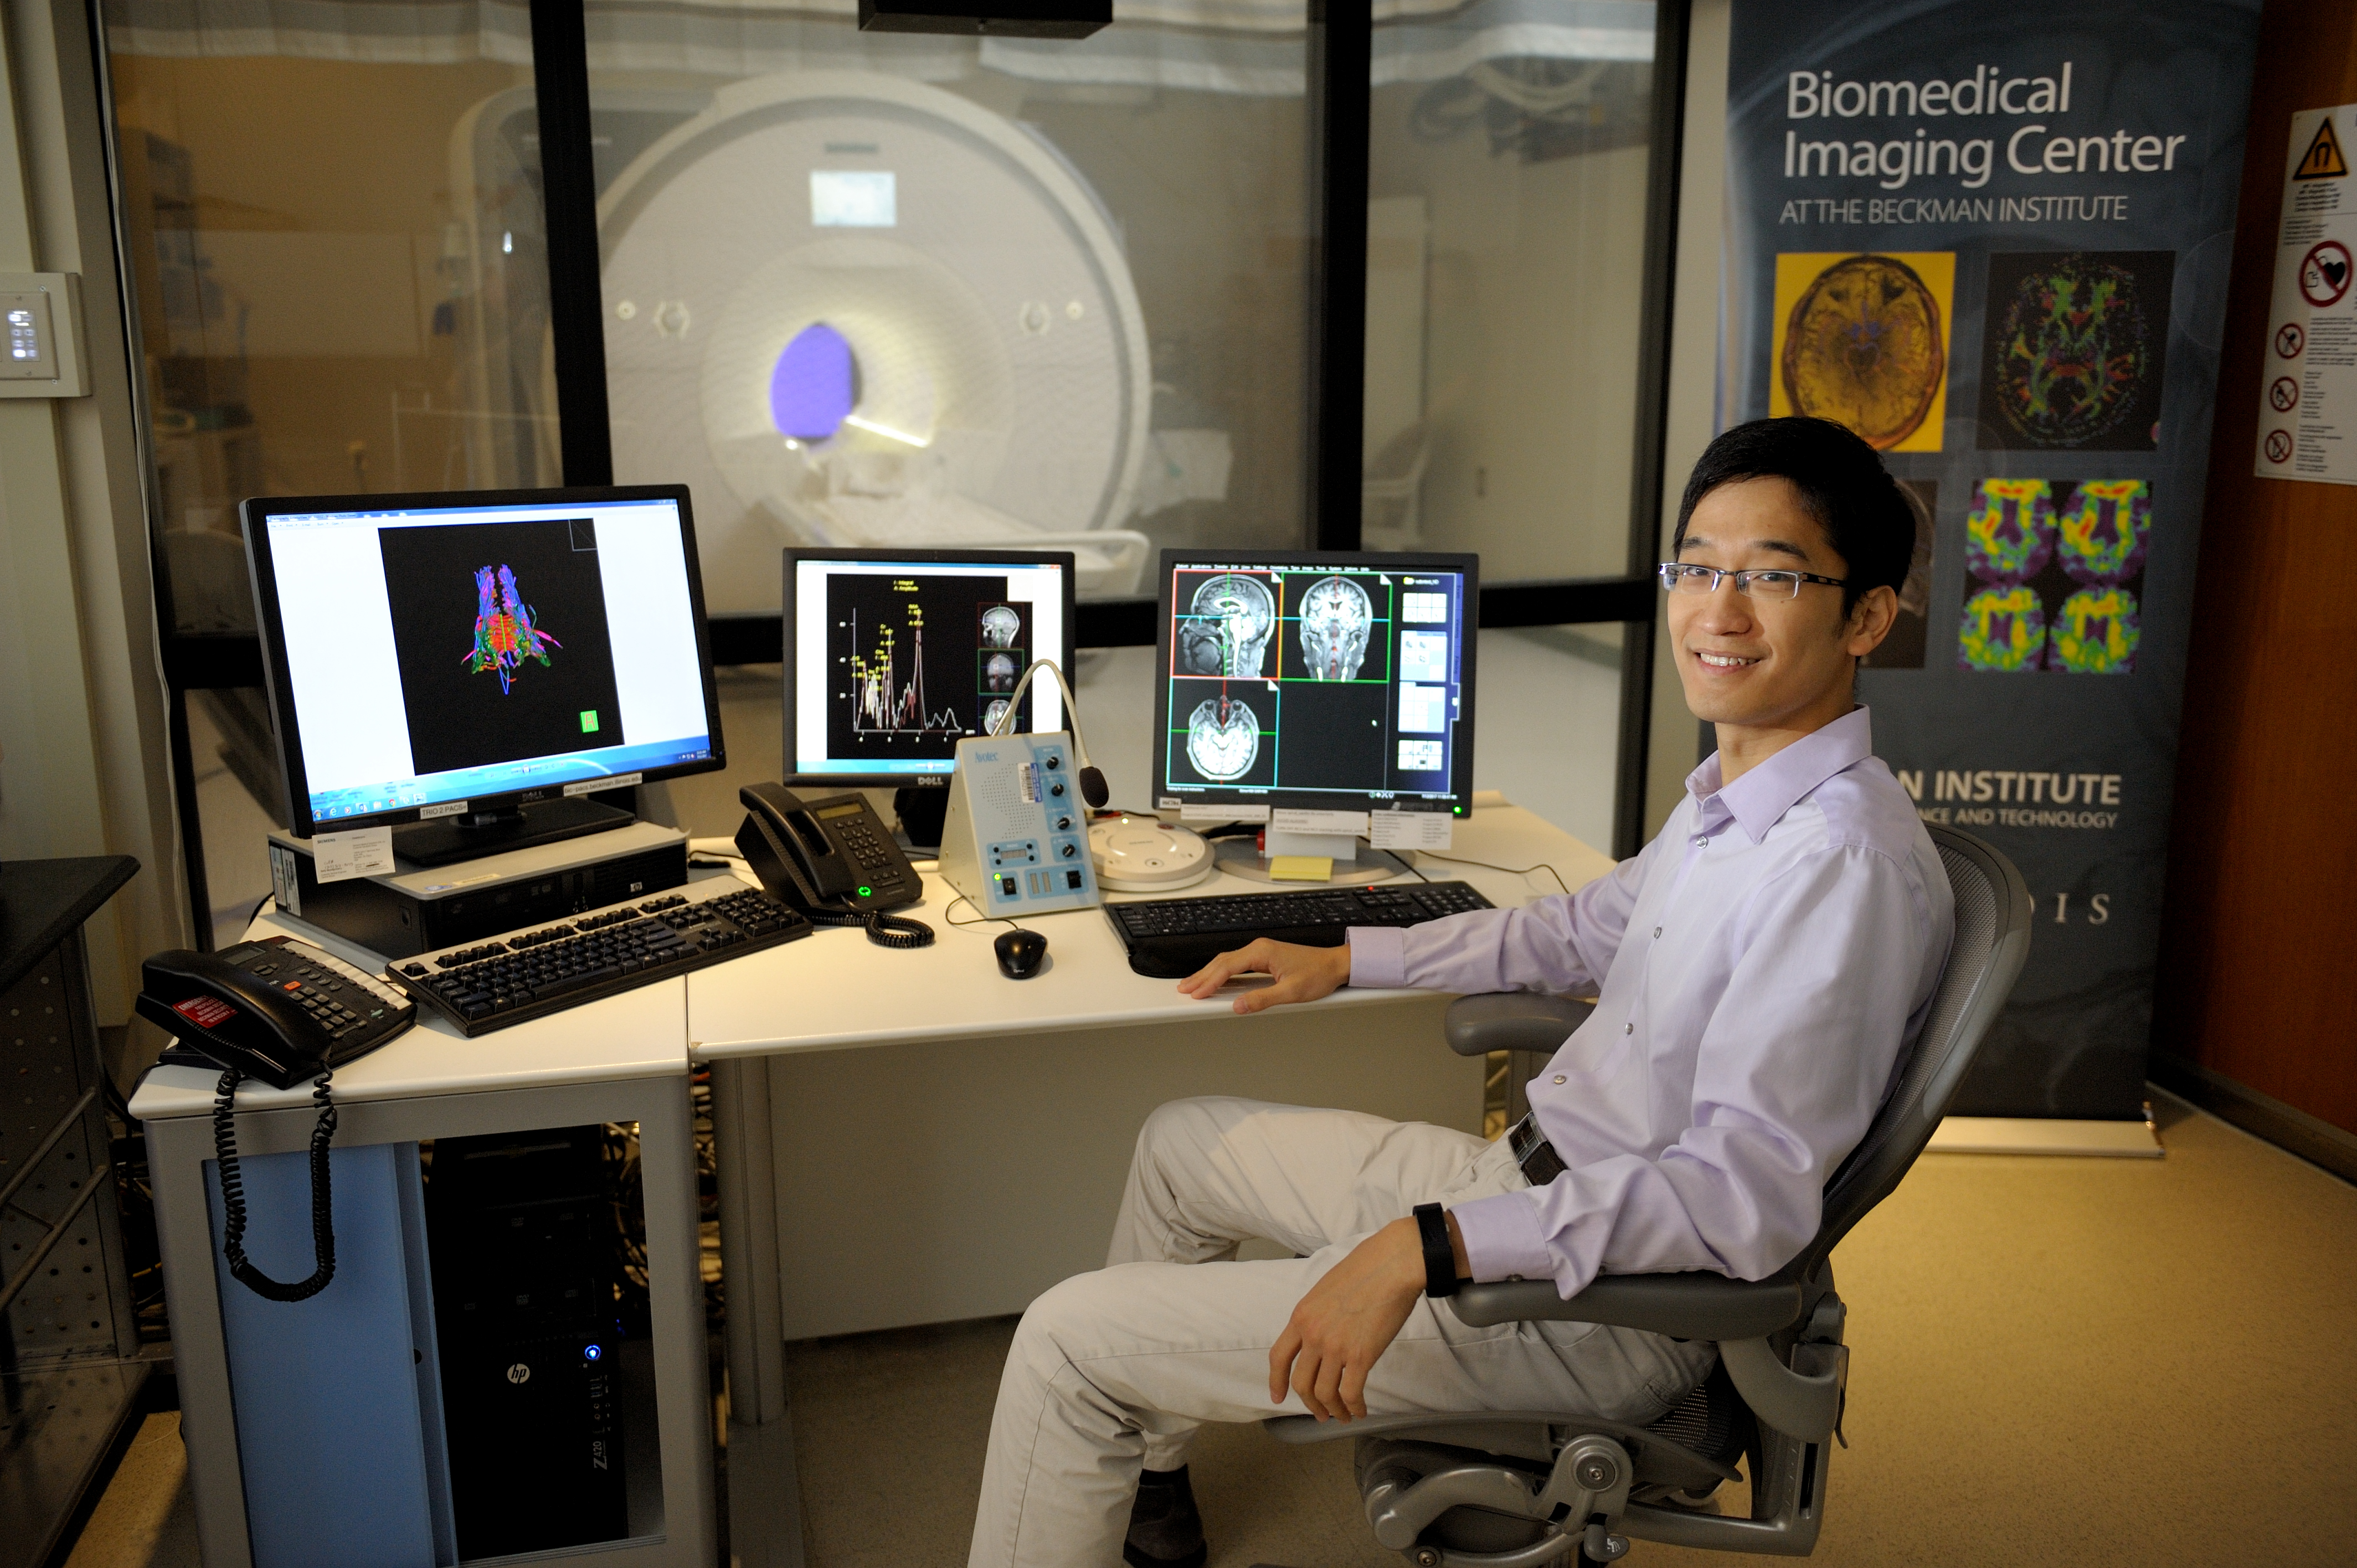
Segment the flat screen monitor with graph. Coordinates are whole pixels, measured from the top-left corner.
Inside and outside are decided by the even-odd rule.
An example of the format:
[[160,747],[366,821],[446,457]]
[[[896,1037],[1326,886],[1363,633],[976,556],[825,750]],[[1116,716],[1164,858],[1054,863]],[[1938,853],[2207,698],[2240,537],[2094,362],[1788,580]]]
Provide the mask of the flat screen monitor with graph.
[[1336,810],[1433,810],[1463,816],[1470,809],[1478,557],[1470,554],[1165,551],[1160,561],[1155,773],[1157,809],[1239,804]]
[[[791,783],[904,788],[947,784],[958,739],[996,728],[1023,670],[1036,658],[1051,658],[1071,677],[1075,568],[1071,552],[839,550],[797,548],[785,552],[783,709],[786,780]],[[1066,722],[1055,684],[1042,680],[1029,687],[1014,716],[1013,730],[1059,731]]]

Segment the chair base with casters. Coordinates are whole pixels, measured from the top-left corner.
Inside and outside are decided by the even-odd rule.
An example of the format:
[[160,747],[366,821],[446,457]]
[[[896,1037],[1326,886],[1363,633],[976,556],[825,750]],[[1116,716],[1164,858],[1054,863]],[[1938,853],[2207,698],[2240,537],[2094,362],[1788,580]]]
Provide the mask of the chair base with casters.
[[[1380,1415],[1342,1423],[1294,1415],[1264,1423],[1277,1439],[1295,1444],[1354,1438],[1358,1487],[1375,1538],[1421,1568],[1516,1568],[1612,1563],[1628,1555],[1632,1539],[1731,1552],[1805,1557],[1816,1545],[1846,1387],[1846,1306],[1833,1286],[1833,1246],[1900,1180],[1929,1141],[2016,981],[2027,953],[2031,908],[2025,883],[2005,856],[1970,834],[1931,826],[1955,901],[1955,938],[1920,1036],[1865,1135],[1827,1183],[1819,1233],[1788,1265],[1768,1279],[1746,1282],[1706,1272],[1602,1276],[1567,1302],[1545,1280],[1467,1284],[1447,1307],[1470,1326],[1545,1319],[1612,1325],[1719,1345],[1718,1364],[1674,1412],[1641,1427],[1575,1412],[1506,1411]],[[1510,993],[1460,999],[1448,1010],[1448,1042],[1462,1055],[1552,1050],[1588,1016],[1588,1003]],[[1742,1460],[1752,1483],[1749,1517],[1721,1515],[1712,1495]]]

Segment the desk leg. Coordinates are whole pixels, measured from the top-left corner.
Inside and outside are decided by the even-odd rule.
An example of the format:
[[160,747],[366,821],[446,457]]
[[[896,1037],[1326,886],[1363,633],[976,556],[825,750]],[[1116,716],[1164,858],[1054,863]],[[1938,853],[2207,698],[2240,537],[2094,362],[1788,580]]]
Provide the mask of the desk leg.
[[728,1421],[727,1458],[731,1568],[803,1568],[802,1520],[784,1367],[770,1079],[765,1058],[724,1060],[712,1064],[712,1104],[720,1208],[720,1235],[727,1316]]

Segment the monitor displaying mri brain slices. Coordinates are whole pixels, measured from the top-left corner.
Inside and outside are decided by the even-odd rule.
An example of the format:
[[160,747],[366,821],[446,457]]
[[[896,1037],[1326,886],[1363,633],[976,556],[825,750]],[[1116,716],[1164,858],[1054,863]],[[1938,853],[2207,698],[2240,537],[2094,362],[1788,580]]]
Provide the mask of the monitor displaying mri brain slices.
[[633,160],[599,202],[614,471],[689,484],[695,498],[707,600],[714,614],[774,612],[781,545],[1072,550],[1082,594],[1130,593],[1140,584],[1147,541],[1121,526],[1131,513],[1150,401],[1145,326],[1120,246],[1093,195],[1065,163],[1024,128],[963,98],[918,82],[858,71],[784,73],[735,83]]

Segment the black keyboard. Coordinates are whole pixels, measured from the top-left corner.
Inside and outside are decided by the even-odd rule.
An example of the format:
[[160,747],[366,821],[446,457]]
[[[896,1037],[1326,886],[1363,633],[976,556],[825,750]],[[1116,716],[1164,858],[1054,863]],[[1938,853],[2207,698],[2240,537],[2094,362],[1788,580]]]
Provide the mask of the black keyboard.
[[388,977],[427,1009],[471,1037],[810,935],[813,927],[802,914],[768,895],[726,877],[714,877],[657,898],[589,912],[488,941],[398,961],[388,968]]
[[1350,927],[1403,927],[1493,906],[1467,883],[1448,881],[1107,903],[1105,913],[1128,950],[1130,966],[1138,973],[1159,978],[1182,978],[1199,970],[1213,957],[1261,938],[1309,946],[1340,946]]

